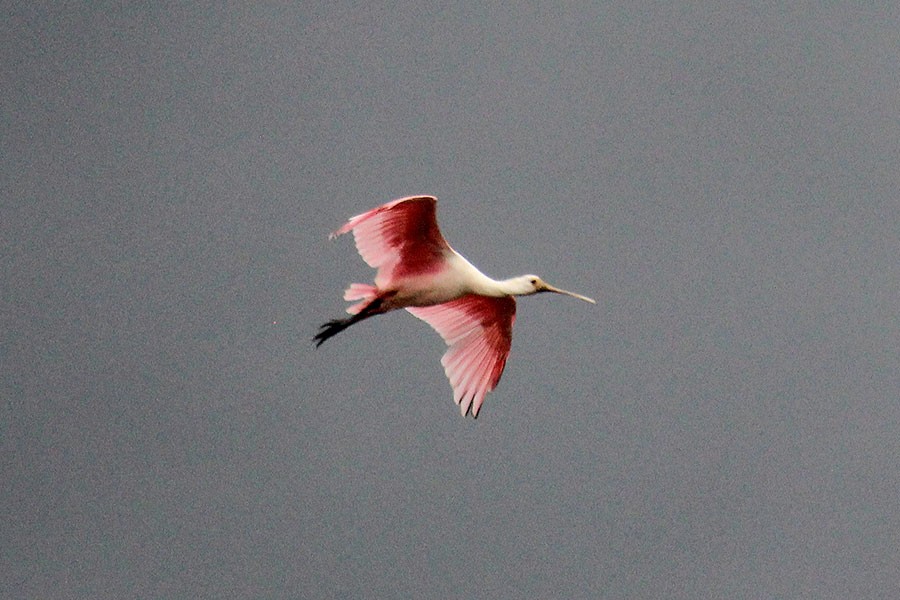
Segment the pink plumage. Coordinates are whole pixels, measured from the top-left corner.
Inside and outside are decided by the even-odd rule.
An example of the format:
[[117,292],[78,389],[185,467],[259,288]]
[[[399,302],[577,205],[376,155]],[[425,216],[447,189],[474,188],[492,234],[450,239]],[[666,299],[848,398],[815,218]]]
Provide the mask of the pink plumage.
[[511,347],[512,329],[515,319],[516,304],[512,297],[493,298],[468,294],[458,299],[432,306],[422,307],[406,307],[407,311],[426,322],[439,333],[449,347],[441,361],[454,392],[454,401],[458,404],[463,415],[471,408],[472,416],[476,417],[487,393],[493,390],[499,382]]
[[565,294],[593,303],[592,299],[551,286],[532,274],[500,281],[487,277],[451,248],[442,235],[436,222],[436,198],[429,196],[414,196],[393,201],[351,218],[347,223],[330,236],[334,237],[352,231],[358,251],[367,264],[376,269],[375,285],[352,283],[345,292],[344,300],[358,302],[347,309],[350,318],[333,320],[323,325],[314,339],[318,345],[355,323],[375,315],[402,308],[426,322],[439,333],[449,347],[441,361],[454,392],[454,401],[459,405],[461,414],[477,417],[487,393],[496,387],[503,372],[510,349],[516,307],[513,296],[547,292]]
[[359,254],[368,265],[379,270],[377,277],[389,284],[391,280],[404,276],[436,270],[443,266],[445,255],[452,251],[440,232],[436,219],[436,197],[421,196],[396,200],[351,218],[344,226],[330,235],[331,239],[352,230]]

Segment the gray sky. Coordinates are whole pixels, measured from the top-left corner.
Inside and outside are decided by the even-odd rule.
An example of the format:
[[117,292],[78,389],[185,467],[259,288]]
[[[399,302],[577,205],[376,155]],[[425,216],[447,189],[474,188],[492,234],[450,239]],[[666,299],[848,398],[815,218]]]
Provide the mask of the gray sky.
[[[0,21],[0,162],[2,313],[0,436],[0,596],[45,598],[410,597],[885,598],[900,590],[900,203],[900,10],[894,1],[847,9],[835,3],[668,4],[623,2],[580,8],[473,3],[467,8],[329,2],[212,8],[20,3]],[[372,277],[348,238],[328,243],[326,235],[350,216],[394,198],[419,193],[438,195],[440,224],[451,244],[490,276],[537,273],[556,285],[598,298],[596,307],[558,296],[522,299],[506,374],[476,421],[460,418],[439,363],[444,344],[425,324],[401,312],[359,324],[315,351],[310,339],[321,322],[342,315],[344,285]]]

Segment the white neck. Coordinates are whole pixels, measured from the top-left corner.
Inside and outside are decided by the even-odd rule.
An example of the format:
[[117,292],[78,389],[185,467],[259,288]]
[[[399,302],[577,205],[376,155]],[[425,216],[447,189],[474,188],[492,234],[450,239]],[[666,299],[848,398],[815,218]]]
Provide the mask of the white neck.
[[536,290],[531,282],[535,275],[525,275],[503,280],[494,280],[481,272],[462,256],[454,251],[451,258],[454,262],[454,267],[463,277],[465,281],[465,287],[472,292],[481,295],[491,297],[504,297],[512,295],[522,295],[533,294]]

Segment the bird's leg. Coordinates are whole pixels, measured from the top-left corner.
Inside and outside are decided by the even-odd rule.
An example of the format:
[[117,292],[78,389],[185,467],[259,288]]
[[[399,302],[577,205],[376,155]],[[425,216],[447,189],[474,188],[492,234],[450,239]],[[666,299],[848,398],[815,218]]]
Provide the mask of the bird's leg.
[[381,313],[380,309],[383,301],[383,297],[377,297],[359,312],[348,318],[342,319],[335,319],[327,322],[320,326],[320,330],[313,338],[317,348],[328,339],[354,324],[365,319]]

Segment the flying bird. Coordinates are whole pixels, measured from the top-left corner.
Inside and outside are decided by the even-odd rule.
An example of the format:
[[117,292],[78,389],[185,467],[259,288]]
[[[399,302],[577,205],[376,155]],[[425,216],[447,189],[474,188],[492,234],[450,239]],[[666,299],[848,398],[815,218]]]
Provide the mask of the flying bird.
[[352,231],[359,254],[367,264],[377,270],[373,285],[353,283],[345,290],[344,300],[357,302],[346,309],[352,317],[327,321],[313,338],[317,346],[352,325],[368,318],[402,308],[429,324],[449,346],[441,361],[454,393],[453,397],[464,417],[470,412],[476,419],[486,395],[496,387],[503,372],[510,349],[516,306],[514,297],[546,292],[564,294],[594,304],[593,299],[549,285],[534,274],[498,281],[486,276],[449,245],[439,230],[436,218],[436,198],[431,196],[412,196],[392,201],[354,217],[328,237],[333,238]]

